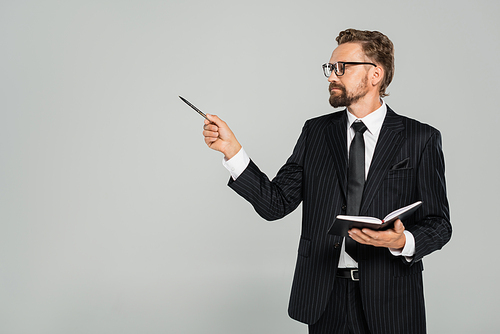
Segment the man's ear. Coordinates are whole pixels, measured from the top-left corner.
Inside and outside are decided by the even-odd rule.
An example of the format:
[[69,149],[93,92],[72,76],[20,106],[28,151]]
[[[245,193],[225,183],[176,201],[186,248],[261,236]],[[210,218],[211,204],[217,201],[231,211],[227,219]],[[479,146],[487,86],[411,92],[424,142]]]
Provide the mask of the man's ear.
[[385,73],[384,70],[381,66],[377,66],[377,67],[372,68],[373,72],[371,77],[372,85],[375,86],[380,85]]

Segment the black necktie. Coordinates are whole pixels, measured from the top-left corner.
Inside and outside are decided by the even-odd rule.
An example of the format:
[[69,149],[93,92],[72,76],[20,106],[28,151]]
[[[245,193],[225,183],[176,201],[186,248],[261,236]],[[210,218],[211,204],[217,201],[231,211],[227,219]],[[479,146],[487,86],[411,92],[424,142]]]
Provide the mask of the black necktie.
[[[349,157],[348,177],[347,194],[347,207],[346,214],[355,216],[359,215],[360,206],[364,188],[365,178],[365,145],[363,135],[367,128],[362,121],[357,121],[352,124],[355,134],[350,146]],[[351,237],[346,237],[346,252],[357,262],[357,244]]]

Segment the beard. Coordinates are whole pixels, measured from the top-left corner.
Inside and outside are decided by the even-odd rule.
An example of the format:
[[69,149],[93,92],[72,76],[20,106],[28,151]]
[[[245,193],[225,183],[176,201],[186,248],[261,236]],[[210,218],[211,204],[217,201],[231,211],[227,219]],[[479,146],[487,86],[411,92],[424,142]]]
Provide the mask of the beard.
[[[343,107],[348,107],[359,100],[360,98],[364,97],[367,93],[367,83],[368,81],[366,76],[358,85],[354,91],[348,93],[345,86],[341,85],[338,83],[330,83],[329,88],[330,95],[329,102],[333,108]],[[340,92],[332,92],[333,87],[340,89]]]

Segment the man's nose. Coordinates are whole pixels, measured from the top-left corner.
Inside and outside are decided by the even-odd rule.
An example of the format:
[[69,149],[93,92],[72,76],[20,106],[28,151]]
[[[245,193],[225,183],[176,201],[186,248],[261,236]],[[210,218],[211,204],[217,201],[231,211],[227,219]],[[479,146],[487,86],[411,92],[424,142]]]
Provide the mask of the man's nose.
[[331,75],[328,78],[328,80],[330,83],[338,81],[338,78],[336,74],[335,75],[335,71],[332,71]]

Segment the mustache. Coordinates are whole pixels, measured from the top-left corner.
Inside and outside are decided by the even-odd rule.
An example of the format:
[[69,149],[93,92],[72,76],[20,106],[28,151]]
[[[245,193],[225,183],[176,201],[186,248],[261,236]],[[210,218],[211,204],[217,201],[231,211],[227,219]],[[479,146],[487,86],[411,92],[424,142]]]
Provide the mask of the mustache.
[[329,90],[330,92],[333,88],[337,88],[340,89],[344,91],[345,89],[346,88],[342,85],[334,83],[330,83],[329,86]]

